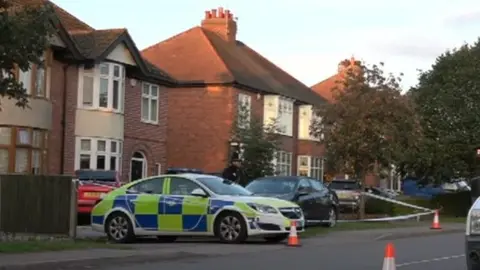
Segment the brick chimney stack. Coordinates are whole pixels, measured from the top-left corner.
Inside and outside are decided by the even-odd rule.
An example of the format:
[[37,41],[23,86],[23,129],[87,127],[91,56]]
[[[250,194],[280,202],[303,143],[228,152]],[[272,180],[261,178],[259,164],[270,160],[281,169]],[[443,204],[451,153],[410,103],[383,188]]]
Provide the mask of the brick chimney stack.
[[217,9],[213,9],[205,12],[205,17],[202,21],[201,26],[205,29],[216,33],[220,36],[225,40],[229,42],[233,42],[236,41],[237,28],[237,24],[230,10],[224,10],[221,6]]

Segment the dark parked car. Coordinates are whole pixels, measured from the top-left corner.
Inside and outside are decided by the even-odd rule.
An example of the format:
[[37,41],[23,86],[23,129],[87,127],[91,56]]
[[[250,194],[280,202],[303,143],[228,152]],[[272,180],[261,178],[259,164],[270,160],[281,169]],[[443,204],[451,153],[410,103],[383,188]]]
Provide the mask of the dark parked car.
[[326,221],[322,224],[328,227],[332,227],[336,225],[338,214],[338,199],[336,194],[317,179],[300,176],[273,176],[255,179],[245,187],[255,195],[269,197],[274,197],[294,202],[302,208],[306,221]]

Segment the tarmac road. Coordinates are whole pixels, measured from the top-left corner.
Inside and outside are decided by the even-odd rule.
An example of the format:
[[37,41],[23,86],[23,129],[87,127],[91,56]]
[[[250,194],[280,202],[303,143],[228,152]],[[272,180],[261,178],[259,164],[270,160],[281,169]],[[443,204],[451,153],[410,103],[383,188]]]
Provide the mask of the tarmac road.
[[397,268],[403,270],[461,270],[466,269],[464,253],[464,233],[451,233],[411,238],[407,238],[386,241],[367,239],[352,241],[346,237],[327,242],[321,238],[304,240],[302,247],[295,248],[287,247],[276,250],[267,250],[259,252],[227,255],[217,257],[197,258],[186,258],[176,261],[170,261],[120,266],[115,266],[111,268],[102,268],[106,270],[125,270],[129,269],[142,270],[172,269],[179,270],[200,270],[223,269],[235,270],[256,269],[267,269],[283,270],[302,269],[347,270],[351,269],[360,270],[381,270],[385,246],[390,241],[396,246],[396,260]]

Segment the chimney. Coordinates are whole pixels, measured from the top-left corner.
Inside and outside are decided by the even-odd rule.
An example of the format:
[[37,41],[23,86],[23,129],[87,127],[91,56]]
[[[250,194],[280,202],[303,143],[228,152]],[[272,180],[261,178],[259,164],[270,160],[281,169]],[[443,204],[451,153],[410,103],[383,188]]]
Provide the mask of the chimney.
[[226,10],[220,6],[218,9],[213,9],[209,11],[205,11],[205,17],[201,23],[202,28],[210,31],[214,32],[225,40],[229,42],[235,42],[236,40],[237,28],[237,24],[230,10]]

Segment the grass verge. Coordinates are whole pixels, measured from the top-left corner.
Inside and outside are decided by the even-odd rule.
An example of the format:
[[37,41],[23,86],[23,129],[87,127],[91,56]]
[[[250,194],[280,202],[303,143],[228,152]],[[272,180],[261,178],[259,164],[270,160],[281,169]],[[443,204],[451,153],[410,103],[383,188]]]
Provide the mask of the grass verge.
[[[413,227],[426,226],[430,226],[430,221],[423,221],[419,222],[415,221],[402,221],[398,222],[359,222],[343,223],[339,223],[333,228],[325,228],[320,226],[310,227],[306,229],[307,230],[300,235],[306,237],[311,237],[321,235],[330,232],[347,231],[370,230],[381,229],[398,228]],[[455,217],[444,217],[440,219],[441,223],[461,223],[465,224],[467,218],[463,217],[459,218]]]
[[110,249],[128,249],[132,248],[127,246],[121,245],[111,244],[104,241],[88,240],[31,240],[27,241],[4,241],[0,242],[0,254],[40,252],[47,251],[59,251],[70,250],[93,249],[107,248]]

